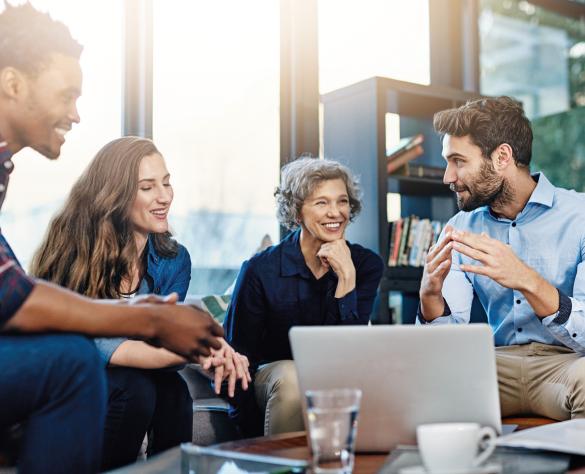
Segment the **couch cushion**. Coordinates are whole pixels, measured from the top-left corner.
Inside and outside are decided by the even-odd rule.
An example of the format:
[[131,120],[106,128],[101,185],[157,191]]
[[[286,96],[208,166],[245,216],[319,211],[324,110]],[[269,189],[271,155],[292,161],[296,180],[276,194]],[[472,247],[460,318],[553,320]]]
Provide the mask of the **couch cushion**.
[[218,323],[223,324],[231,298],[232,294],[227,294],[225,295],[210,295],[202,297],[203,306],[214,318]]

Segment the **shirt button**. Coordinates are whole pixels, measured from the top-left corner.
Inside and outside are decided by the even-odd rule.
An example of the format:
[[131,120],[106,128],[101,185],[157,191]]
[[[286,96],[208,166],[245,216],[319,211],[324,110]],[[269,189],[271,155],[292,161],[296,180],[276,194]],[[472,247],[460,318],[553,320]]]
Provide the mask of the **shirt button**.
[[512,224],[512,227],[516,227],[516,222],[512,222],[511,226]]
[[13,163],[9,160],[8,160],[4,162],[4,167],[8,170],[12,169],[13,165]]
[[4,192],[6,190],[6,186],[4,184],[0,184],[0,193]]
[[574,332],[572,335],[573,338],[576,338],[577,336],[576,332],[575,334]]
[[522,332],[523,329],[520,327],[516,330],[519,332]]
[[521,300],[519,299],[517,299],[516,302],[517,304],[521,304]]

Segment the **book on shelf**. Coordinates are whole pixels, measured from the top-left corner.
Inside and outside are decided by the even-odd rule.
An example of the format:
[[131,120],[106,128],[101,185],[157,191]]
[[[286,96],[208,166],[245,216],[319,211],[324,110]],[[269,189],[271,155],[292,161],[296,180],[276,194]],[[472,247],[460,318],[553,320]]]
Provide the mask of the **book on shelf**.
[[444,224],[435,220],[423,219],[413,215],[390,223],[389,234],[389,252],[388,267],[402,266],[423,267],[430,247],[436,243]]
[[415,147],[407,150],[392,159],[387,161],[387,173],[392,174],[398,170],[410,161],[414,160],[420,156],[424,153],[424,148],[420,145],[416,145]]
[[401,219],[391,224],[391,233],[390,231],[391,239],[391,245],[389,255],[389,266],[396,266],[398,257],[399,247],[399,243],[402,237],[402,232],[403,220]]
[[418,134],[413,136],[400,139],[400,141],[393,147],[386,150],[387,161],[391,161],[408,151],[423,143],[424,139],[424,134]]
[[387,170],[388,174],[393,173],[410,161],[422,155],[424,152],[422,145],[424,138],[424,134],[417,134],[410,137],[402,138],[396,146],[387,150]]

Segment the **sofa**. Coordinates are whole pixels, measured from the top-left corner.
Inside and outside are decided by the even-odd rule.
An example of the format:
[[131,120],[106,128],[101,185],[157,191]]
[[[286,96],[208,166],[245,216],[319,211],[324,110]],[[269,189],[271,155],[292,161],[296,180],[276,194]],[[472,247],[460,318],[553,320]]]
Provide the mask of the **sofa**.
[[217,443],[239,439],[240,435],[235,423],[228,416],[229,405],[227,401],[217,396],[212,388],[210,380],[203,372],[199,365],[195,364],[189,364],[179,372],[187,383],[191,395],[193,399],[193,435],[192,439],[193,443],[202,446],[206,446]]
[[[221,442],[234,440],[240,438],[240,434],[235,424],[228,416],[229,404],[226,400],[216,395],[212,387],[211,380],[197,364],[188,364],[180,373],[186,381],[193,400],[193,443],[198,445],[205,446]],[[200,297],[188,295],[184,304],[190,304],[202,308],[211,314],[218,323],[222,324],[231,298],[230,294],[221,296],[215,295]]]

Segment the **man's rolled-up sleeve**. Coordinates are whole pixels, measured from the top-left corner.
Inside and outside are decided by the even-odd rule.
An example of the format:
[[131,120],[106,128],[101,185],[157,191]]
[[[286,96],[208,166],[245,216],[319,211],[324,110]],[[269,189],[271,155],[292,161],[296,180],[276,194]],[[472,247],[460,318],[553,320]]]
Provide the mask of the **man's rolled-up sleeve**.
[[[578,266],[573,286],[573,292],[571,297],[567,296],[562,290],[558,289],[559,295],[559,308],[557,312],[542,319],[542,323],[553,335],[557,340],[567,347],[581,354],[585,354],[585,262],[581,262]],[[582,254],[585,253],[582,249]]]
[[0,244],[0,327],[5,323],[17,312],[33,290],[35,284],[33,279],[29,278],[15,260],[10,257]]

